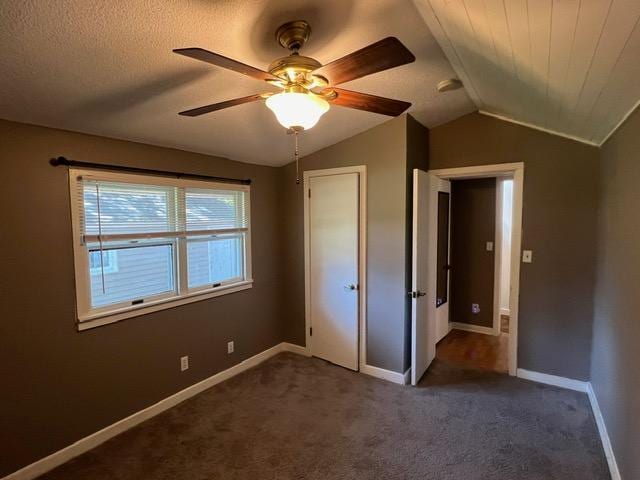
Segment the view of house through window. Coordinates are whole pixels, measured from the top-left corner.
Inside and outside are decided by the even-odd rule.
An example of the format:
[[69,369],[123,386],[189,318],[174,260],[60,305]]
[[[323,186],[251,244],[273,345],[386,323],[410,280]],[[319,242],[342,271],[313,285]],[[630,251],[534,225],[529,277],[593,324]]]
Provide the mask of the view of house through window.
[[249,235],[249,190],[247,186],[118,174],[101,174],[73,171],[70,177],[76,188],[74,224],[79,321],[128,309],[144,307],[151,303],[165,302],[223,289],[251,280],[248,261]]

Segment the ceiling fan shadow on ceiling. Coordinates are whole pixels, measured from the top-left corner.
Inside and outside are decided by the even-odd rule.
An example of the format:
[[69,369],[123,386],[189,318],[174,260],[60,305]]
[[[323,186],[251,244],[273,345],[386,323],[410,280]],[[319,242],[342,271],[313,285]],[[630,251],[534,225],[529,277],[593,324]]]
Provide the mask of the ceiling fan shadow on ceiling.
[[276,38],[279,44],[292,52],[287,56],[278,58],[269,65],[267,72],[201,48],[187,48],[173,49],[175,53],[237,72],[266,82],[283,90],[278,93],[266,92],[229,100],[179,112],[180,115],[194,117],[231,107],[264,99],[268,108],[273,111],[279,123],[296,136],[296,164],[298,159],[297,134],[314,126],[331,105],[336,105],[391,116],[398,116],[410,107],[411,103],[348,90],[335,87],[340,84],[415,61],[414,55],[395,37],[388,37],[325,65],[310,57],[298,54],[309,38],[311,31],[310,25],[303,19],[281,25],[276,32]]

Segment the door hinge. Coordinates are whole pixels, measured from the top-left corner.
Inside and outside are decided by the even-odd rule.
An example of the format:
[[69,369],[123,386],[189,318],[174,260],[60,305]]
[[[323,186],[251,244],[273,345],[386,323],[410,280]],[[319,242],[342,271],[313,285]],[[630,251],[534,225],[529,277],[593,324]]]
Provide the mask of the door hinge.
[[311,198],[311,189],[308,189],[308,198]]
[[311,328],[310,326],[309,333],[311,337],[313,333],[313,331],[312,326]]

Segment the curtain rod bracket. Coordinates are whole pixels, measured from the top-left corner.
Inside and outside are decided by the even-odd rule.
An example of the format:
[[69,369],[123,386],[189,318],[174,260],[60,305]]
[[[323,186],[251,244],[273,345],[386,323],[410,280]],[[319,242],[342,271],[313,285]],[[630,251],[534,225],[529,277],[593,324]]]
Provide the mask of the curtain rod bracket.
[[193,179],[225,182],[228,183],[235,183],[247,185],[251,185],[251,179],[240,179],[187,173],[143,168],[122,166],[123,165],[113,165],[68,159],[62,155],[58,157],[50,159],[49,163],[53,166],[60,166],[75,167],[99,169],[125,172],[161,176],[170,176],[178,178]]

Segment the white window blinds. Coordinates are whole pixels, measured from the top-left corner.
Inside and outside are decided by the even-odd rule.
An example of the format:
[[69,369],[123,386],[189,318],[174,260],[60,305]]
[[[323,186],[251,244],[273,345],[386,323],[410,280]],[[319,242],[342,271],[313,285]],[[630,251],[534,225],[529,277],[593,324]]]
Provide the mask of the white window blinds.
[[128,240],[161,236],[170,237],[184,237],[188,235],[240,232],[248,230],[248,192],[244,190],[229,190],[205,188],[160,186],[130,183],[118,183],[87,178],[80,178],[77,202],[80,206],[83,241],[88,243],[97,241]]
[[78,290],[79,319],[111,313],[118,310],[210,291],[250,280],[249,243],[249,186],[236,185],[122,174],[109,174],[104,177],[78,173],[72,180],[75,191],[73,202],[77,276],[85,280]]

